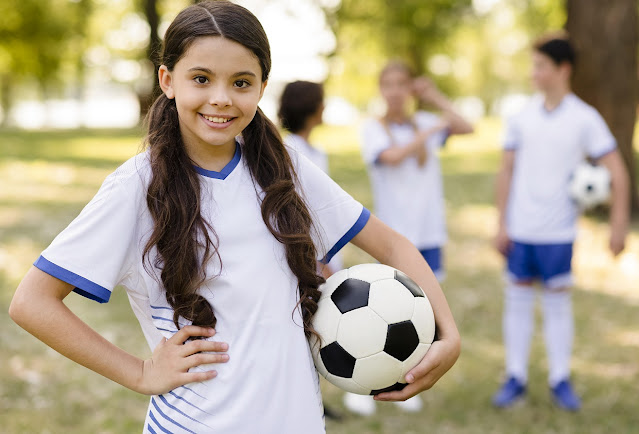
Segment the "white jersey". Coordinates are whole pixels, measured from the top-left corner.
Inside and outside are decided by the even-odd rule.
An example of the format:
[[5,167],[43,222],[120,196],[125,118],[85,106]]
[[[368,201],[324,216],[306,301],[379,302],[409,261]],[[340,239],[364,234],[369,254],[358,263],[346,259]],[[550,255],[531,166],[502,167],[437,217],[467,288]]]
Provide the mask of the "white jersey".
[[[198,291],[212,306],[217,318],[216,335],[211,340],[228,342],[230,362],[194,368],[200,370],[216,369],[219,376],[208,381],[188,384],[163,395],[151,397],[144,428],[144,433],[321,433],[325,431],[319,381],[303,330],[300,310],[295,308],[299,298],[297,280],[286,262],[284,246],[275,239],[263,222],[260,209],[261,190],[254,183],[241,155],[241,146],[237,145],[235,157],[221,172],[214,172],[196,168],[201,177],[202,214],[218,234],[222,268],[218,260],[211,260],[207,267],[207,276],[219,276],[206,281]],[[146,153],[133,157],[107,178],[97,194],[81,213],[52,243],[35,263],[38,268],[77,287],[74,291],[104,303],[117,285],[123,285],[151,350],[164,338],[170,338],[177,330],[172,320],[173,312],[156,277],[148,273],[142,260],[142,251],[154,225],[146,204],[146,193],[151,174],[148,157]],[[290,151],[299,179],[298,188],[307,203],[317,229],[313,234],[321,258],[334,252],[356,235],[366,223],[370,213],[307,159]]]
[[[325,173],[330,176],[329,167],[329,162],[327,154],[321,150],[311,145],[302,137],[296,134],[290,133],[284,140],[285,144],[305,156]],[[333,272],[343,269],[343,262],[341,253],[338,253],[333,256],[328,265]]]
[[[379,163],[378,158],[381,153],[392,146],[404,146],[413,141],[416,133],[412,124],[391,124],[387,130],[379,120],[371,119],[364,124],[362,132],[362,154],[368,166],[374,199],[375,213],[383,222],[406,237],[420,250],[442,246],[446,241],[445,207],[443,195],[443,185],[439,155],[439,150],[445,143],[448,136],[447,130],[434,134],[427,141],[428,160],[424,166],[420,167],[415,157],[408,158],[398,165],[394,166]],[[422,111],[415,114],[414,121],[417,128],[422,131],[438,124],[439,116]]]
[[507,225],[509,236],[516,241],[534,244],[573,242],[576,235],[576,219],[579,211],[569,196],[569,181],[578,164],[587,157],[597,159],[616,149],[616,142],[605,122],[597,111],[573,94],[567,94],[557,108],[550,112],[544,106],[544,96],[535,94],[520,113],[508,120],[505,132],[504,150],[515,150],[514,170],[507,207]]

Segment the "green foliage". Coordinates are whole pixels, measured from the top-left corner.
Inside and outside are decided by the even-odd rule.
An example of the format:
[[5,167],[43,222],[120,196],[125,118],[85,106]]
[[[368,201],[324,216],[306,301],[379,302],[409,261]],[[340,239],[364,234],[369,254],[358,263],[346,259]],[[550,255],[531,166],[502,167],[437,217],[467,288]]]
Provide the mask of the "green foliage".
[[489,108],[500,97],[510,92],[528,90],[529,47],[531,39],[544,32],[561,28],[566,18],[563,3],[553,0],[497,0],[484,10],[474,6],[471,0],[441,0],[431,1],[409,0],[374,0],[363,2],[355,0],[344,0],[340,9],[334,13],[334,28],[338,37],[338,46],[332,62],[333,74],[329,80],[329,91],[346,97],[361,107],[365,106],[377,92],[377,74],[388,58],[400,58],[412,65],[417,72],[429,74],[445,93],[454,96],[479,96]]

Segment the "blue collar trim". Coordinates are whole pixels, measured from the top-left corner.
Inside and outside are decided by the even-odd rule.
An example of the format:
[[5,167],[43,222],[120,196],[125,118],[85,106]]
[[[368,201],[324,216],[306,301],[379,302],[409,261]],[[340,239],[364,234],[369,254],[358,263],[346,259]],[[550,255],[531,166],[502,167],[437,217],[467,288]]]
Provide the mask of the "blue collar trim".
[[203,176],[211,178],[225,180],[236,167],[241,159],[241,147],[236,140],[236,150],[234,155],[232,159],[222,170],[218,172],[204,169],[198,166],[193,165],[196,172]]

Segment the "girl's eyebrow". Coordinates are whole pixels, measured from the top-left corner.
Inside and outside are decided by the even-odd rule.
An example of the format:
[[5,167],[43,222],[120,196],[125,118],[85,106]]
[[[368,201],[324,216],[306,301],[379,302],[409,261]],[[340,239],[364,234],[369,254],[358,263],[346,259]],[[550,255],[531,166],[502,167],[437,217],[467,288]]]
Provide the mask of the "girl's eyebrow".
[[[197,66],[189,69],[188,68],[188,72],[199,71],[206,73],[210,75],[215,75],[211,69],[204,67]],[[257,77],[255,73],[251,71],[241,71],[232,75],[232,77],[247,76]]]

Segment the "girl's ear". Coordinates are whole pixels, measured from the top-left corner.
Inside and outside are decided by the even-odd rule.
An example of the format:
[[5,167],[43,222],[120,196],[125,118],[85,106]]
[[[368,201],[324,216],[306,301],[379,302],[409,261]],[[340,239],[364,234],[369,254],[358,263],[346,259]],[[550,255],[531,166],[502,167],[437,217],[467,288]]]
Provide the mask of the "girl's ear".
[[175,95],[172,85],[172,78],[171,73],[165,65],[160,65],[158,72],[158,78],[160,87],[165,95],[170,99],[174,99]]
[[264,93],[266,87],[268,83],[268,80],[262,82],[260,94],[260,101]]

